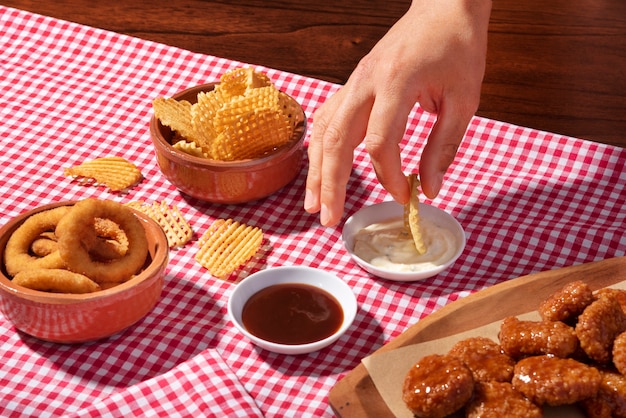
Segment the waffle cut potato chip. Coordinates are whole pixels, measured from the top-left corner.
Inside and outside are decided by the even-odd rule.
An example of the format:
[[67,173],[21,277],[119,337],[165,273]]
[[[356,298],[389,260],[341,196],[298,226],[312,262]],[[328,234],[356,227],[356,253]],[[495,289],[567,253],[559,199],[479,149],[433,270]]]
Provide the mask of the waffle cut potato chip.
[[182,247],[192,239],[193,235],[193,231],[190,225],[176,205],[170,206],[164,201],[147,204],[143,201],[133,201],[125,205],[145,214],[159,224],[165,233],[168,241],[169,248]]
[[[170,127],[178,137],[185,138],[185,143],[175,142],[175,147],[194,155],[221,161],[232,161],[259,158],[278,149],[290,141],[297,123],[295,116],[297,112],[288,96],[278,90],[267,76],[250,68],[240,68],[225,73],[212,91],[198,93],[195,104],[170,98],[157,98],[152,102],[155,115],[163,125]],[[199,151],[188,152],[192,147],[186,144],[195,144]]]
[[407,178],[410,190],[410,200],[404,207],[404,225],[414,242],[418,254],[424,254],[426,251],[426,246],[423,239],[420,227],[419,206],[419,189],[420,183],[417,174],[409,174]]
[[159,97],[152,102],[154,114],[162,124],[169,127],[180,134],[183,138],[191,138],[195,136],[194,128],[191,123],[191,113],[192,105],[190,102],[183,100],[180,101],[170,98]]
[[217,219],[209,228],[198,241],[199,249],[195,256],[195,260],[204,267],[214,276],[218,278],[225,278],[253,257],[260,248],[263,238],[263,234],[260,228],[254,227],[228,219]]
[[217,138],[213,142],[208,154],[214,159],[228,161],[250,159],[258,157],[271,152],[290,140],[291,134],[288,118],[278,111],[269,109],[248,112],[238,117],[234,123],[223,126]]
[[220,83],[215,89],[228,100],[231,98],[239,96],[245,93],[247,90],[270,86],[272,85],[271,81],[267,75],[256,71],[250,67],[245,68],[240,68],[229,71],[222,75],[220,79]]
[[236,122],[241,115],[258,110],[270,109],[279,111],[280,93],[274,86],[269,86],[245,91],[242,95],[232,98],[230,101],[222,103],[221,107],[215,110],[213,124],[218,132],[220,127],[230,125]]
[[121,157],[110,156],[106,157],[98,158],[64,170],[64,175],[68,177],[72,177],[82,184],[91,185],[103,185],[107,187],[112,191],[117,192],[128,189],[137,184],[143,179],[141,172],[133,163]]
[[[227,102],[220,92],[215,90],[208,92],[200,92],[197,96],[197,102],[191,107],[191,124],[193,128],[197,133],[193,136],[187,138],[198,145],[206,154],[212,142],[217,136],[217,132],[215,129],[213,121],[217,113],[224,105]],[[207,158],[211,157],[207,153]]]
[[173,144],[173,147],[190,155],[201,158],[204,158],[208,155],[194,142],[188,142],[183,139]]

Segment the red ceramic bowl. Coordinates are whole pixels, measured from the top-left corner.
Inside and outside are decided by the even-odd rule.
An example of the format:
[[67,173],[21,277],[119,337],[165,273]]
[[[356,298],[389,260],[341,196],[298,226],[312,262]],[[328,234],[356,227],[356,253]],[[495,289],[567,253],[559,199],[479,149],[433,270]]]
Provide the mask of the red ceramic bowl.
[[[261,158],[235,161],[219,161],[193,156],[172,147],[171,140],[174,134],[170,128],[163,126],[153,115],[150,122],[150,131],[159,167],[166,178],[183,193],[204,201],[223,204],[237,204],[253,201],[269,196],[291,182],[302,169],[304,153],[303,145],[306,129],[306,118],[301,106],[291,98],[290,109],[295,130],[292,139],[287,145],[272,153]],[[195,104],[199,92],[212,91],[216,83],[212,83],[193,87],[171,96],[178,100],[185,100]]]
[[[145,316],[155,305],[160,296],[166,267],[169,257],[167,238],[159,225],[142,213],[134,211],[144,226],[149,245],[149,258],[145,269],[129,281],[108,289],[88,294],[67,294],[51,293],[33,290],[13,284],[7,275],[2,261],[0,272],[0,311],[18,330],[42,340],[61,343],[77,343],[91,341],[111,336],[129,327]],[[8,239],[15,229],[24,222],[27,217],[38,212],[60,206],[73,204],[73,202],[61,202],[42,206],[19,215],[0,228],[0,261],[4,259],[4,252]]]

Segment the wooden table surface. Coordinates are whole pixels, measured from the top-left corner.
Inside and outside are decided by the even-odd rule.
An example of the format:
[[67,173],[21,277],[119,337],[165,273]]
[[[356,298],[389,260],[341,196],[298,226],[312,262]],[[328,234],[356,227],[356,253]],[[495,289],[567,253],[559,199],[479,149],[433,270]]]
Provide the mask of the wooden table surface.
[[[569,0],[495,0],[490,25],[489,50],[479,115],[520,125],[626,147],[626,2],[622,0],[573,1]],[[344,83],[358,62],[408,8],[410,1],[360,0],[329,2],[313,2],[301,0],[267,1],[262,0],[200,1],[129,0],[124,2],[76,0],[50,2],[3,0],[4,5],[176,46],[193,51],[275,68],[338,83]]]

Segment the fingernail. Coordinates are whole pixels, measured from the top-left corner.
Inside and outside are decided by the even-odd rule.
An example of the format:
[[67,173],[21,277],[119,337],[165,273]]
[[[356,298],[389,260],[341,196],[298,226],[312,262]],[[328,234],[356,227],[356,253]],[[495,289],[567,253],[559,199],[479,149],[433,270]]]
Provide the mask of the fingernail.
[[320,212],[320,222],[322,225],[326,225],[330,219],[328,207],[324,204],[322,204]]
[[443,181],[444,175],[446,173],[440,172],[438,173],[437,173],[435,186],[433,192],[434,190],[435,197],[438,195],[441,189]]
[[313,197],[312,192],[308,189],[306,189],[305,193],[304,204],[304,208],[305,210],[309,210],[313,205]]

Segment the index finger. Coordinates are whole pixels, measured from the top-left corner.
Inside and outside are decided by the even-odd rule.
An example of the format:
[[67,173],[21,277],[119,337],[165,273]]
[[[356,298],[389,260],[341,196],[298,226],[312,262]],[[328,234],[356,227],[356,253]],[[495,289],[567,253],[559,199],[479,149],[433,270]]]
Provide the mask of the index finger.
[[[307,181],[307,201],[312,197],[314,205],[309,205],[308,211],[313,211],[317,208],[320,212],[320,222],[327,227],[339,222],[343,213],[347,185],[352,168],[354,148],[362,141],[369,113],[370,103],[366,96],[351,93],[348,84],[331,98],[331,102],[328,107],[323,109],[320,122],[314,121],[314,127],[309,147],[310,165]],[[351,100],[343,100],[347,95]]]
[[415,103],[399,94],[377,95],[372,109],[365,139],[367,150],[371,157],[373,167],[380,183],[392,196],[397,202],[404,204],[409,200],[409,193],[405,176],[402,170],[401,154],[399,145],[405,133],[409,113]]

